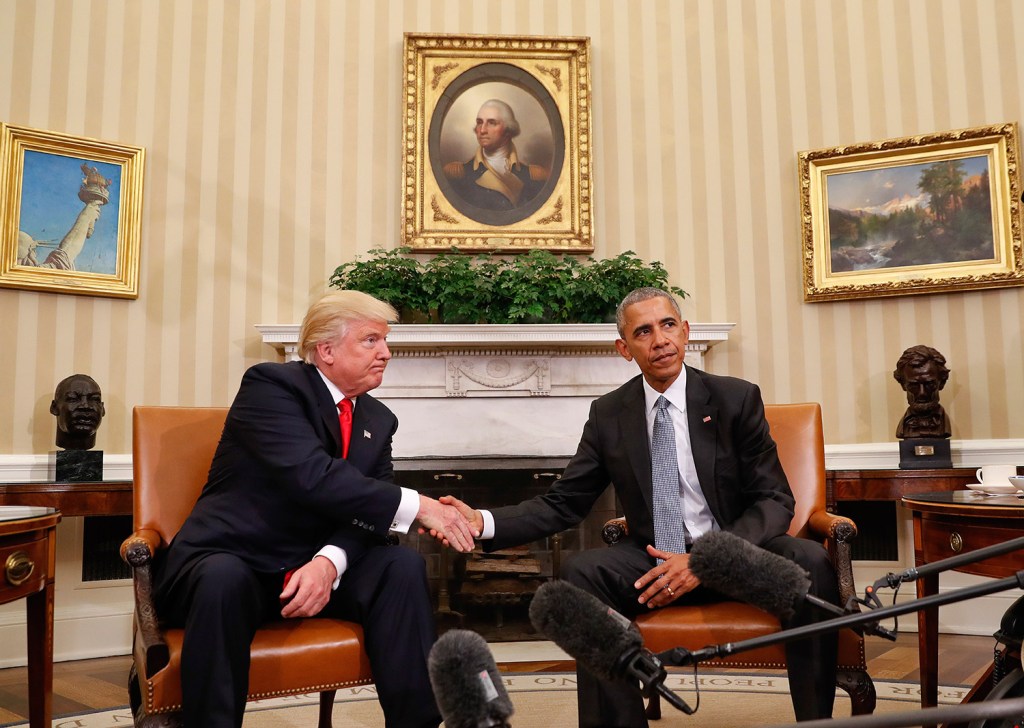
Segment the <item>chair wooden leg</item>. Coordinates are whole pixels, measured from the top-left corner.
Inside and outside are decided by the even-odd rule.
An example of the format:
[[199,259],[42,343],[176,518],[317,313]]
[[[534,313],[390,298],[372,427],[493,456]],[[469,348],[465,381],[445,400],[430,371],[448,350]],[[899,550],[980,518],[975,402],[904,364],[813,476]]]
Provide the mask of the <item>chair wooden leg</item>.
[[876,706],[876,692],[870,676],[864,670],[838,670],[836,680],[837,686],[847,692],[851,701],[851,715],[864,715],[873,713]]
[[320,693],[319,719],[318,724],[319,728],[332,728],[332,717],[334,702],[337,690],[329,690]]
[[658,720],[662,718],[661,701],[660,693],[653,692],[649,699],[645,714],[649,720]]

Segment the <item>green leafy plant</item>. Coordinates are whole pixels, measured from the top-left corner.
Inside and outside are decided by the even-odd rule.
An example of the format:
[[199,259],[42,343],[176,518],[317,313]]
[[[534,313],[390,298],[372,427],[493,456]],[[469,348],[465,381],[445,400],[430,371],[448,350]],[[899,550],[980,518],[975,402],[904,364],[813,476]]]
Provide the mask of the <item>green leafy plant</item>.
[[681,297],[687,297],[685,290],[669,285],[667,272],[660,262],[645,263],[630,250],[604,261],[567,255],[559,256],[538,249],[518,256],[464,255],[456,249],[421,262],[412,256],[409,247],[390,250],[372,249],[368,259],[351,261],[338,267],[330,279],[330,285],[335,288],[360,290],[387,301],[401,311],[403,322],[476,323],[593,323],[613,321],[616,305],[632,289],[648,286],[667,290]]

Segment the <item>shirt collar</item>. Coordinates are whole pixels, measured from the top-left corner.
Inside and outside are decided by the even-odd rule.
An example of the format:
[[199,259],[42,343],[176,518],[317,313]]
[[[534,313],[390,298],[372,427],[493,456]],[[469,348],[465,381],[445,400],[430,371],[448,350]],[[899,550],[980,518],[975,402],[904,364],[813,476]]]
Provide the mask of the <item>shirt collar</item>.
[[683,366],[678,377],[664,393],[657,392],[645,379],[641,377],[645,395],[646,412],[650,413],[656,406],[658,398],[663,396],[674,406],[682,412],[686,413],[686,367]]
[[[317,372],[328,389],[334,402],[337,406],[345,397],[339,388],[325,376],[323,372],[317,366],[316,368]],[[354,410],[356,398],[351,398]]]
[[[518,157],[517,151],[514,143],[509,142],[506,148],[508,152],[507,158],[508,162],[508,170],[512,170],[522,165]],[[485,164],[486,160],[482,147],[478,147],[473,160],[473,169],[475,170],[480,166]]]

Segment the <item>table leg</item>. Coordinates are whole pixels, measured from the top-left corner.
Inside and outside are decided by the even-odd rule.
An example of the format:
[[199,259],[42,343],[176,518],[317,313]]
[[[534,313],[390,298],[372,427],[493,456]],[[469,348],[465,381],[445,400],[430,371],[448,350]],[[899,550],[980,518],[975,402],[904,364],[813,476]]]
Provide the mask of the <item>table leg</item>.
[[[922,708],[937,706],[938,670],[938,607],[924,608],[918,612],[920,677],[921,701]],[[939,574],[932,574],[916,580],[918,598],[934,595],[938,592]]]
[[31,728],[50,728],[52,720],[53,633],[54,585],[51,580],[44,589],[28,596],[26,600],[27,635],[29,687],[29,724]]

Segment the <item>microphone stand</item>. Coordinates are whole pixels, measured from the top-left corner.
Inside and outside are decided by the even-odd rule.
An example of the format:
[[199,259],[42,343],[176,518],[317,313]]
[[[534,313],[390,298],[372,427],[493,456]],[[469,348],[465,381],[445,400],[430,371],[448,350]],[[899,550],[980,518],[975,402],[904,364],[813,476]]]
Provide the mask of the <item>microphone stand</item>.
[[865,589],[865,599],[857,601],[868,606],[874,605],[881,606],[876,595],[877,589],[885,587],[896,588],[906,581],[912,581],[964,565],[981,561],[1017,550],[1024,549],[1024,537],[1019,537],[1001,543],[968,552],[917,567],[912,567],[898,574],[889,573]]
[[[844,612],[842,616],[738,642],[709,646],[697,651],[690,651],[683,648],[673,648],[657,655],[664,663],[671,666],[690,666],[702,660],[728,656],[737,652],[773,645],[793,639],[815,636],[847,627],[869,625],[883,619],[1016,588],[1024,588],[1024,570],[1016,572],[1014,576],[913,600],[905,604],[881,608],[876,589],[884,587],[895,588],[905,581],[909,581],[1018,550],[1024,549],[1024,536],[1003,542],[906,570],[898,574],[890,573],[866,588],[864,600],[853,598],[850,602],[861,603],[870,609],[866,612]],[[807,594],[807,599],[817,606],[835,612],[841,608]],[[890,631],[879,628],[880,636],[895,639],[884,633]]]
[[709,646],[693,651],[678,647],[656,654],[664,664],[677,667],[693,665],[703,660],[730,656],[735,653],[773,645],[790,640],[816,636],[848,627],[852,627],[890,617],[898,616],[923,609],[940,606],[1015,588],[1024,588],[1024,569],[1012,576],[982,584],[965,587],[948,592],[913,600],[905,604],[884,607],[865,612],[859,612],[827,620],[737,642]]

